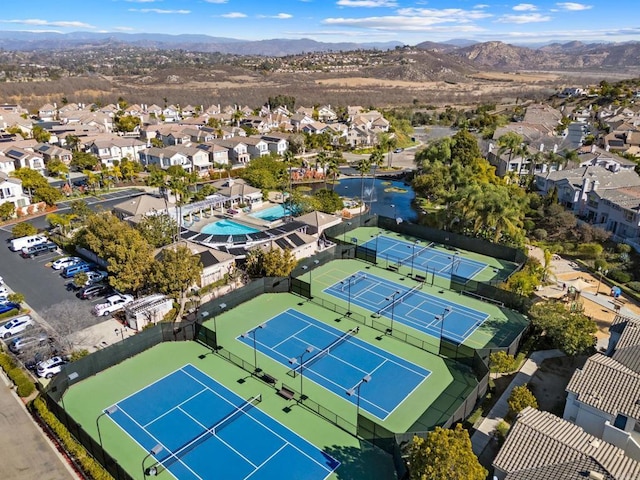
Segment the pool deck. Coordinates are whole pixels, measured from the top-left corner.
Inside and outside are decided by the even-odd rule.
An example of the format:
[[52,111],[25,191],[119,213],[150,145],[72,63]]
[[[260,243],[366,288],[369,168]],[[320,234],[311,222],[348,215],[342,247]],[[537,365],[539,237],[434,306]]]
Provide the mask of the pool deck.
[[259,209],[246,213],[239,209],[238,210],[239,213],[235,215],[230,215],[217,212],[208,218],[203,216],[188,228],[191,230],[200,231],[206,226],[217,221],[223,220],[227,220],[262,230],[268,229],[281,223],[281,219],[270,222],[266,220],[249,216],[253,214],[280,205],[279,203],[265,202],[263,204]]

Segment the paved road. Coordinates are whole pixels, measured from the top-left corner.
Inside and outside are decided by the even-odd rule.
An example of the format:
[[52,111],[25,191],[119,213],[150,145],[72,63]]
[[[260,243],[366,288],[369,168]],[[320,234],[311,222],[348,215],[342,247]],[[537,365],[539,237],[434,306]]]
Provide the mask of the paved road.
[[4,374],[0,380],[0,436],[0,479],[5,480],[71,480],[77,478],[68,468],[62,459],[43,435],[39,427],[35,425],[28,413],[6,384]]

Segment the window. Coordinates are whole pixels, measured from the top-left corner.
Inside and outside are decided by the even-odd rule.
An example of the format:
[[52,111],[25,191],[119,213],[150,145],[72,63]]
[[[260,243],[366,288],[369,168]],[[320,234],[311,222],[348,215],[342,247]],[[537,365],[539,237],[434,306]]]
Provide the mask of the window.
[[627,421],[627,417],[625,415],[619,414],[615,417],[614,426],[615,427],[621,430],[624,430],[626,426]]

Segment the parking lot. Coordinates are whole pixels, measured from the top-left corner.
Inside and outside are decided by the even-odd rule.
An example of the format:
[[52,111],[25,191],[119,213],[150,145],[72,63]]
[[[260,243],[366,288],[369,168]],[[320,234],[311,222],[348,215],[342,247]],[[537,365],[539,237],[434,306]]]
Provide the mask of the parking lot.
[[[7,225],[0,229],[0,275],[9,289],[23,294],[27,303],[48,323],[50,327],[62,333],[68,331],[68,319],[57,316],[47,315],[47,311],[55,306],[67,301],[73,302],[82,321],[81,328],[87,328],[107,320],[107,317],[96,317],[90,313],[94,305],[104,300],[100,297],[90,300],[80,300],[76,298],[75,292],[67,289],[65,285],[72,280],[62,278],[59,271],[54,270],[48,265],[55,259],[66,254],[60,251],[45,253],[30,259],[25,259],[21,257],[19,252],[12,252],[8,247],[12,236],[11,231],[12,225]],[[113,205],[121,202],[127,198],[139,195],[143,192],[136,188],[116,191],[97,197],[82,198],[94,208],[110,209]],[[28,220],[39,229],[45,229],[50,227],[44,216]],[[68,206],[69,202],[61,202],[57,214],[69,213]]]

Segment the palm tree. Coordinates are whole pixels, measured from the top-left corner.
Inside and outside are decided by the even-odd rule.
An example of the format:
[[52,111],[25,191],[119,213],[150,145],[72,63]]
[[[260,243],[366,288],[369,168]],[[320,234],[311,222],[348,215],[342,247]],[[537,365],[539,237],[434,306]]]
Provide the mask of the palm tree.
[[371,166],[371,162],[370,158],[366,158],[362,157],[356,164],[355,169],[360,173],[361,177],[361,195],[360,197],[362,202],[364,203],[364,177],[365,173],[369,173]]
[[340,166],[340,161],[343,157],[341,152],[335,150],[329,160],[327,171],[327,176],[331,176],[332,180],[332,192],[335,187],[336,178],[340,175],[340,171],[339,164]]
[[324,183],[324,187],[325,191],[327,188],[326,173],[326,168],[328,161],[328,156],[326,151],[322,150],[316,155],[316,168],[318,165],[321,167],[323,174]]

